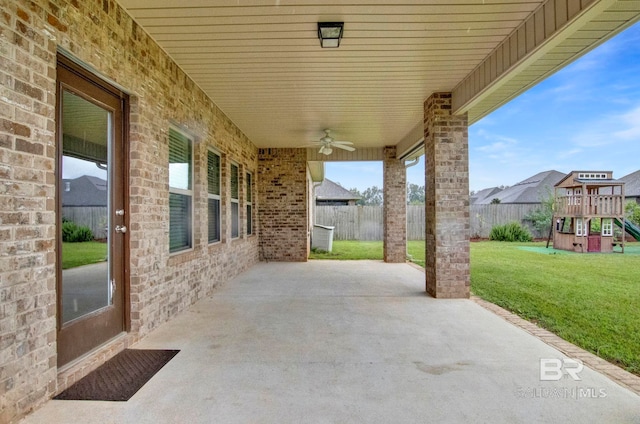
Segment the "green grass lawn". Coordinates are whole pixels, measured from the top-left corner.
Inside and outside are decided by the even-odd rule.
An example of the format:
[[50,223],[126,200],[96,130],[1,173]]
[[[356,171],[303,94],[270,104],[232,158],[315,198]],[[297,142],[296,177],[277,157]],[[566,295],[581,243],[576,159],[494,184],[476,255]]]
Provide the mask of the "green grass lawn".
[[[473,294],[507,309],[557,334],[562,338],[640,376],[640,277],[640,255],[626,254],[551,254],[525,250],[520,247],[541,247],[546,243],[524,243],[480,242],[471,244],[471,288]],[[334,241],[333,254],[313,254],[311,258],[344,259],[382,259],[382,242],[352,242]],[[408,242],[408,252],[416,263],[424,266],[424,242]],[[638,243],[630,243],[631,250],[637,248]]]
[[89,264],[105,261],[107,257],[107,243],[95,242],[69,243],[64,242],[62,249],[62,268],[67,269]]
[[347,260],[359,260],[366,259],[383,260],[383,243],[380,241],[333,241],[332,253],[317,250],[313,250],[308,258],[313,259],[324,259]]
[[[516,243],[482,242],[471,244],[471,288],[473,293],[484,299],[501,306],[553,332],[562,338],[634,373],[640,375],[640,277],[640,256],[617,254],[543,254],[519,249]],[[545,245],[540,243],[531,243],[530,246]]]
[[[313,250],[308,258],[313,259],[355,260],[367,259],[378,260],[383,260],[383,243],[380,241],[333,241],[332,253]],[[412,256],[412,261],[424,267],[425,249],[424,241],[409,241],[407,249],[409,254]]]

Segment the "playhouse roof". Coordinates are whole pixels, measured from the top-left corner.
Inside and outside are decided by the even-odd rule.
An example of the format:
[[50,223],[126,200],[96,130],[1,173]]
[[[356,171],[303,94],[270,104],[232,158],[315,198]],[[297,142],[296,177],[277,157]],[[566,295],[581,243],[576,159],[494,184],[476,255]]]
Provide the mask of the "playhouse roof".
[[623,185],[624,182],[614,179],[612,171],[572,171],[554,185],[557,187],[570,187],[576,185],[581,185],[586,184],[594,186],[595,185]]

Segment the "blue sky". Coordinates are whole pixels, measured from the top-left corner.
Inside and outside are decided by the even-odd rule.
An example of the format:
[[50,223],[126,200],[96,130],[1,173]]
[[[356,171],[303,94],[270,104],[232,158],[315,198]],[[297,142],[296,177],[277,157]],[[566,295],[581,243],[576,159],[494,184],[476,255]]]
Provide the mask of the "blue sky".
[[[512,185],[539,172],[552,169],[562,172],[574,170],[611,170],[618,178],[640,169],[640,22],[545,80],[476,123],[469,128],[470,189],[475,190],[502,185]],[[326,162],[326,177],[341,184],[347,188],[356,187],[362,190],[373,185],[382,186],[382,166],[380,162],[346,163]],[[408,169],[407,182],[424,185],[424,166],[422,160],[419,165]]]

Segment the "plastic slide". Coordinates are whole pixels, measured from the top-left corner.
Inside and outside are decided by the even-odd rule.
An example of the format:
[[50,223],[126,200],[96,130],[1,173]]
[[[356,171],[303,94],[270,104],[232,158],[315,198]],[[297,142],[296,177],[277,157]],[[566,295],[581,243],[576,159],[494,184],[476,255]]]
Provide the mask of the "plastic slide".
[[[624,225],[624,230],[632,236],[637,240],[640,241],[640,228],[631,222],[627,220],[625,220]],[[619,219],[614,219],[615,224],[620,227],[622,228],[622,224]]]

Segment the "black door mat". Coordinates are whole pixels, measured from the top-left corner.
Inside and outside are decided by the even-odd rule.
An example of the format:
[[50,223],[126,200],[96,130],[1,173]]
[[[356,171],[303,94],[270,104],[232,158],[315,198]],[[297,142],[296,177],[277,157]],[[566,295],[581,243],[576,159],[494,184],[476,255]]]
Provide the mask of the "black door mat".
[[71,400],[127,401],[157,372],[177,354],[180,350],[149,350],[125,349],[58,395],[53,399]]

